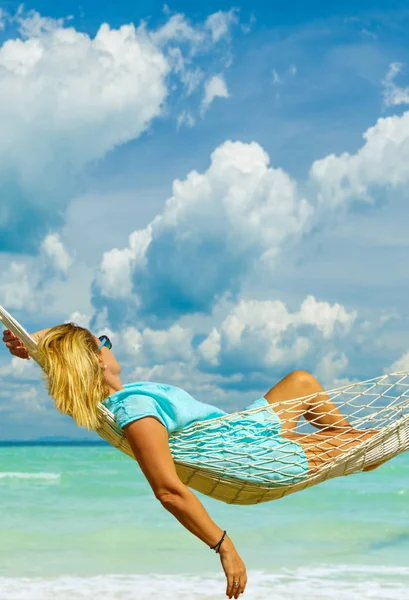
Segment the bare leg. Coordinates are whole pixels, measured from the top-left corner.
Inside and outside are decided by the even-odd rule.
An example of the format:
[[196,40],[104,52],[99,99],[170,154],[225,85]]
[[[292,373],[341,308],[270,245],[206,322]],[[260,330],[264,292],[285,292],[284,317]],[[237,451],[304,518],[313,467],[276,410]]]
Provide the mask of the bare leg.
[[294,431],[300,417],[304,415],[311,424],[320,429],[334,428],[338,430],[345,428],[351,429],[351,425],[325,393],[318,381],[311,374],[300,370],[289,374],[268,392],[265,397],[282,421],[283,433]]
[[[331,436],[330,432],[317,432],[307,435],[299,435],[289,433],[286,437],[294,439],[301,445],[304,450],[308,460],[310,474],[326,464],[332,462],[335,458],[374,436],[377,432],[373,430],[360,431],[358,430],[350,429],[342,431],[334,432]],[[381,463],[363,469],[370,470],[377,468]]]
[[[323,466],[344,452],[368,439],[377,433],[375,430],[360,430],[354,429],[326,394],[316,378],[304,371],[295,371],[282,380],[267,393],[265,397],[282,421],[282,435],[299,443],[303,448],[306,454],[311,472]],[[306,420],[322,431],[311,434],[295,434],[295,429],[301,416],[305,416]],[[363,469],[368,471],[374,469],[383,463],[379,463]]]

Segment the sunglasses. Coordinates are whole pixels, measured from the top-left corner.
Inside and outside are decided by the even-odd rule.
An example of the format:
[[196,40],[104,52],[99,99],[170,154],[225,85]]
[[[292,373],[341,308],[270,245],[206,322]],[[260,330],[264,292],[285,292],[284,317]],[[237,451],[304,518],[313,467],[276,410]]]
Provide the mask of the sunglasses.
[[105,346],[109,349],[113,348],[112,347],[112,343],[108,337],[109,336],[103,335],[101,336],[99,336],[100,344],[98,347],[98,351],[99,350],[104,346]]

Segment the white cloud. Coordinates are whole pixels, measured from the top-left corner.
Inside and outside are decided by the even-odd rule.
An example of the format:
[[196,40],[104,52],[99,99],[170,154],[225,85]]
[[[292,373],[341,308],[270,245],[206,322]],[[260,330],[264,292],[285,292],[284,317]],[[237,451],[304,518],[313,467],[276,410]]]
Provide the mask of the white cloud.
[[196,47],[200,46],[205,42],[206,36],[205,32],[202,29],[192,26],[183,14],[179,13],[171,16],[166,24],[151,33],[151,38],[154,42],[156,44],[160,46],[168,44],[170,42],[188,42]]
[[[30,241],[30,233],[36,232],[61,219],[60,210],[64,207],[75,180],[86,164],[103,156],[115,147],[139,136],[161,111],[168,92],[166,83],[169,67],[165,56],[154,44],[144,29],[128,25],[115,30],[104,23],[93,37],[64,26],[59,22],[30,17],[21,21],[28,39],[8,39],[0,47],[0,127],[2,134],[0,141],[0,195],[4,198],[0,223],[1,237],[12,245],[10,227],[26,231],[24,237],[19,236],[19,249]],[[14,173],[12,184],[9,176]]]
[[212,366],[216,366],[219,364],[219,360],[221,348],[221,335],[219,331],[214,327],[213,327],[210,333],[207,337],[198,347],[198,351],[200,356],[207,362]]
[[[169,18],[168,22],[157,30],[150,33],[150,39],[159,47],[166,51],[166,55],[173,72],[177,74],[188,97],[192,94],[203,80],[204,74],[201,68],[192,65],[192,60],[196,54],[208,52],[224,38],[229,37],[231,27],[238,22],[235,9],[225,12],[219,11],[209,16],[204,23],[193,26],[183,14],[176,14]],[[226,62],[231,62],[230,52],[225,50],[227,57]],[[186,44],[190,45],[188,50],[184,49]]]
[[301,305],[299,314],[295,318],[295,323],[312,325],[318,328],[325,339],[329,339],[332,335],[336,325],[340,325],[345,331],[349,331],[357,316],[355,311],[348,313],[343,306],[337,304],[331,305],[326,302],[318,302],[313,296],[308,296]]
[[[104,296],[112,298],[125,298],[131,295],[132,291],[132,282],[131,277],[133,269],[141,269],[146,267],[146,252],[152,240],[152,227],[149,225],[146,229],[133,232],[129,237],[129,247],[121,250],[115,248],[109,251],[104,253],[99,271],[96,276],[96,281],[101,292]],[[134,296],[134,302],[139,302],[136,296]]]
[[409,351],[405,353],[399,358],[389,367],[385,369],[385,373],[391,373],[409,370]]
[[[219,13],[194,27],[183,15],[174,15],[158,30],[149,30],[143,22],[138,28],[131,24],[115,29],[104,23],[93,36],[78,31],[64,21],[45,18],[33,11],[27,14],[20,10],[16,19],[22,36],[0,42],[0,195],[3,199],[0,211],[0,237],[3,250],[36,253],[38,236],[60,227],[68,200],[75,192],[87,166],[121,145],[140,136],[165,109],[165,103],[171,90],[180,90],[173,80],[178,78],[187,94],[191,94],[202,81],[203,73],[194,62],[196,54],[211,51],[233,21],[229,13]],[[213,96],[223,93],[220,83]]]
[[221,74],[213,76],[207,80],[205,84],[204,97],[202,101],[201,108],[201,116],[203,117],[215,98],[229,98],[229,93],[223,76]]
[[[35,416],[33,413],[43,412],[47,411],[46,394],[41,395],[38,388],[20,381],[14,385],[7,382],[5,387],[6,393],[0,392],[0,413],[3,413],[2,420],[4,420],[3,414],[7,418],[10,414],[13,420],[17,421],[18,427],[16,434],[10,435],[9,430],[7,430],[7,437],[17,438],[21,438],[21,429],[28,420],[31,426],[30,432],[34,426],[31,422],[31,418]],[[4,435],[6,432],[4,428]]]
[[[298,312],[291,313],[282,301],[272,301],[242,300],[234,307],[218,328],[214,328],[198,349],[200,356],[212,365],[218,365],[228,358],[242,369],[266,369],[279,365],[290,366],[304,358],[312,348],[317,355],[317,345],[321,346],[333,336],[345,335],[350,329],[356,317],[356,312],[348,313],[340,304],[331,305],[326,302],[318,302],[310,296],[304,300]],[[304,326],[311,326],[320,336],[303,330]],[[324,366],[328,369],[328,359]]]
[[54,234],[48,234],[42,243],[42,249],[52,265],[49,266],[53,266],[59,271],[65,274],[72,264],[72,260],[65,248],[58,233]]
[[[44,389],[40,382],[42,374],[41,370],[33,360],[20,359],[14,356],[8,364],[0,365],[0,375],[2,386],[0,394],[0,412],[6,412],[11,413],[18,410],[20,414],[27,414],[33,412],[44,411],[46,407],[46,393],[40,395],[39,391]],[[33,382],[39,384],[34,387]]]
[[74,311],[69,317],[66,321],[67,322],[72,322],[78,325],[87,329],[91,328],[90,327],[91,317],[87,315],[85,315],[77,311]]
[[153,220],[146,229],[132,233],[130,246],[122,250],[115,249],[105,254],[96,281],[100,294],[110,297],[140,297],[142,312],[148,312],[159,318],[170,318],[183,312],[209,311],[216,298],[226,293],[237,293],[242,278],[257,261],[273,262],[283,245],[308,230],[313,208],[297,192],[295,182],[282,170],[269,167],[269,158],[257,143],[225,142],[212,153],[210,166],[205,173],[190,172],[184,181],[174,180],[172,197],[168,199],[164,211]]
[[145,328],[141,331],[134,327],[130,327],[124,330],[121,334],[125,350],[135,358],[141,366],[156,364],[163,364],[180,361],[187,362],[191,361],[193,357],[192,340],[193,335],[191,331],[176,324],[167,329],[155,330],[149,328]]
[[20,310],[34,311],[37,307],[37,302],[35,290],[36,284],[33,280],[29,264],[20,262],[12,261],[0,280],[0,304],[11,310],[15,309]]
[[46,410],[46,406],[42,399],[39,397],[38,390],[32,386],[27,388],[18,390],[13,398],[15,402],[23,404],[26,410],[27,408],[30,412],[33,411],[38,411],[42,412]]
[[56,19],[41,16],[37,11],[31,10],[27,12],[24,11],[24,6],[20,5],[14,18],[7,15],[9,20],[17,23],[19,31],[23,38],[36,38],[41,36],[45,32],[51,32],[58,28],[63,28],[67,22],[73,18],[71,17]]
[[233,9],[227,12],[219,11],[208,16],[204,23],[193,26],[183,14],[179,13],[171,16],[167,23],[151,34],[152,40],[159,45],[166,45],[170,43],[178,43],[189,42],[192,52],[202,49],[210,44],[214,45],[228,35],[232,26],[239,22],[235,11],[237,10]]
[[340,379],[340,375],[344,373],[348,366],[348,357],[343,353],[338,353],[334,351],[326,353],[318,363],[315,369],[315,375],[325,389],[337,387],[349,383],[349,381],[345,378]]
[[403,104],[409,104],[409,87],[401,88],[395,84],[395,80],[399,73],[401,73],[403,66],[401,63],[391,63],[389,70],[383,82],[384,90],[384,102],[387,107]]
[[205,27],[211,31],[213,42],[217,43],[221,39],[227,35],[232,24],[236,24],[238,22],[237,11],[236,9],[232,9],[227,12],[219,11],[210,15],[207,19],[205,23]]
[[180,48],[176,47],[170,47],[167,52],[169,62],[171,65],[173,70],[178,76],[185,89],[186,95],[190,96],[199,85],[204,77],[204,73],[200,68],[191,66],[192,61],[192,57],[186,57]]
[[[307,185],[303,186],[313,202],[308,202],[301,194],[295,181],[284,171],[270,167],[268,155],[257,143],[225,142],[212,153],[210,167],[204,172],[191,171],[184,180],[176,180],[173,185],[173,194],[166,203],[165,210],[149,223],[149,228],[133,233],[142,249],[139,261],[134,260],[132,248],[116,249],[113,264],[103,261],[97,294],[112,297],[113,290],[122,287],[101,280],[116,282],[118,264],[126,263],[122,299],[138,298],[140,319],[148,318],[147,324],[156,326],[162,320],[170,322],[183,314],[201,313],[210,314],[214,305],[223,297],[235,301],[247,276],[257,264],[264,263],[271,269],[283,248],[297,241],[308,231],[339,212],[339,208],[358,200],[366,202],[374,201],[376,187],[388,189],[401,186],[409,181],[409,112],[402,115],[381,119],[364,134],[365,144],[355,154],[330,155],[313,163]],[[303,305],[301,320],[305,325],[310,318],[324,336],[331,337],[332,315],[337,313],[337,323],[351,324],[351,316],[340,306],[325,307],[311,299]],[[120,318],[117,310],[113,320]]]
[[3,273],[3,277],[0,283],[0,303],[11,310],[25,310],[29,312],[44,310],[44,306],[50,306],[53,296],[51,290],[54,283],[61,279],[65,279],[73,261],[65,248],[58,234],[49,234],[42,242],[40,246],[40,255],[33,257],[28,255],[24,262],[13,260],[9,261]]
[[313,369],[325,385],[341,385],[345,380],[339,378],[348,366],[348,360],[340,345],[346,341],[356,313],[346,311],[341,305],[318,302],[313,297],[307,297],[298,310],[291,313],[282,301],[241,300],[230,308],[229,313],[222,318],[218,326],[214,324],[218,310],[214,311],[209,334],[196,348],[193,343],[194,337],[203,335],[203,327],[184,327],[178,323],[171,325],[168,329],[128,326],[114,333],[104,329],[115,341],[121,355],[121,362],[130,372],[128,379],[170,383],[198,393],[210,392],[214,398],[226,399],[226,390],[240,389],[245,381],[256,389],[268,377],[272,377],[274,373],[313,365]]
[[186,93],[188,96],[191,95],[200,84],[204,78],[204,74],[202,70],[198,68],[191,69],[183,68],[179,73],[181,81],[186,89]]
[[0,367],[0,376],[7,379],[17,379],[23,382],[32,380],[37,381],[40,379],[41,373],[38,366],[34,362],[33,360],[22,359],[14,356],[8,364]]
[[367,130],[363,136],[366,143],[354,154],[344,153],[339,156],[332,154],[320,160],[314,162],[310,171],[310,183],[316,192],[319,205],[326,210],[341,206],[353,201],[374,202],[374,190],[380,186],[394,188],[401,186],[409,181],[409,171],[407,167],[409,160],[409,112],[405,112],[402,116],[393,116],[379,119],[375,125]]
[[195,125],[195,119],[192,115],[192,114],[184,110],[178,115],[177,120],[178,127],[182,127],[180,126],[185,125],[190,128]]
[[100,270],[96,279],[102,294],[107,297],[114,298],[128,297],[132,293],[131,272],[131,264],[132,258],[130,249],[120,250],[115,248],[103,254]]

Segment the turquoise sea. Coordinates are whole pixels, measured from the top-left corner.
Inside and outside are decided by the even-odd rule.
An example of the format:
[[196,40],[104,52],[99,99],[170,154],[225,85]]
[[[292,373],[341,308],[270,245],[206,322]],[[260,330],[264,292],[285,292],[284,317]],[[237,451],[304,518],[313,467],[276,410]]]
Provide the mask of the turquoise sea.
[[[182,599],[225,599],[225,579],[218,556],[187,531],[157,502],[136,463],[109,446],[0,446],[0,600],[48,600],[105,599],[109,600]],[[409,596],[409,453],[399,457],[373,472],[340,478],[275,502],[249,507],[229,506],[198,494],[210,515],[220,527],[227,529],[247,566],[248,586],[243,597],[248,599],[353,600],[406,600]]]

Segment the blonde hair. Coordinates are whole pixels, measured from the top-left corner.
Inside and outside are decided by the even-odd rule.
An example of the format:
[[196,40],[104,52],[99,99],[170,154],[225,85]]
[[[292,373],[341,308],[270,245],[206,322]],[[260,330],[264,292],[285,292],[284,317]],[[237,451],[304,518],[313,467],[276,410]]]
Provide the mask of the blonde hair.
[[44,378],[49,394],[54,400],[56,408],[62,413],[72,416],[77,425],[91,429],[96,429],[100,424],[100,416],[97,405],[111,393],[105,381],[102,369],[98,359],[98,346],[94,337],[90,331],[72,323],[52,327],[38,342],[38,352],[41,358],[45,374]]

